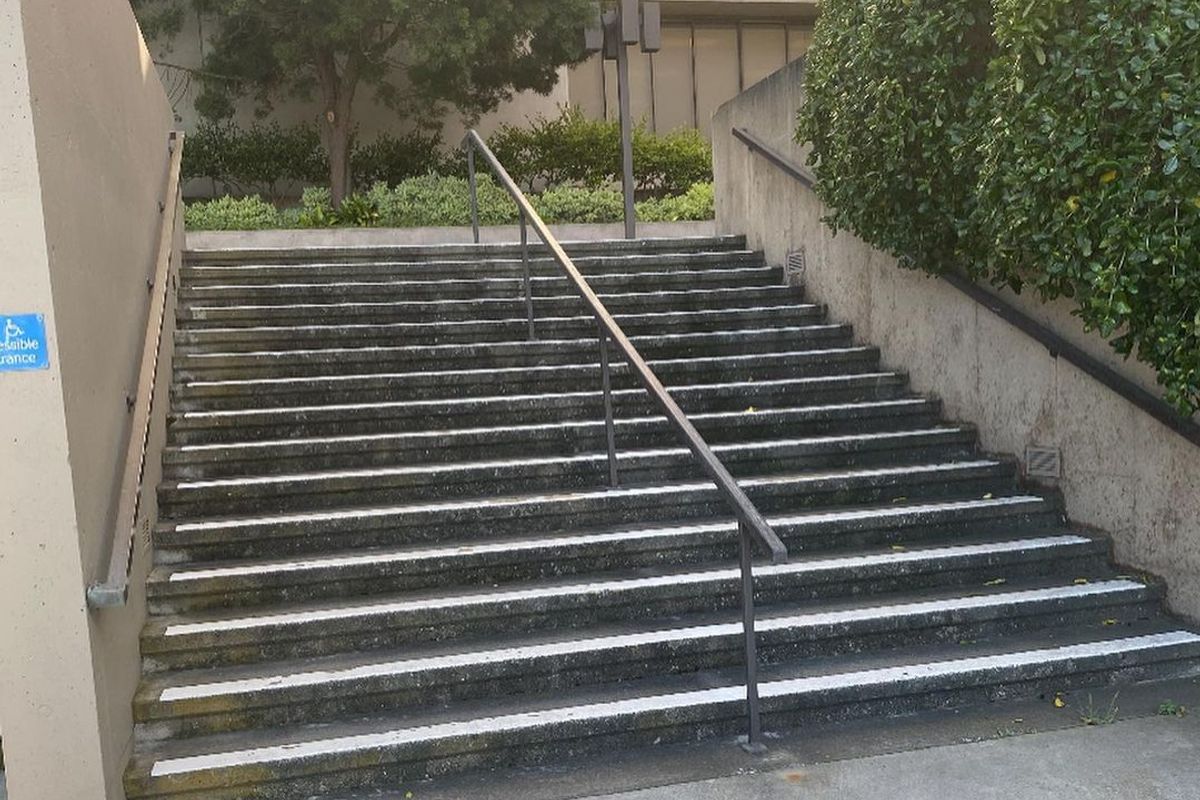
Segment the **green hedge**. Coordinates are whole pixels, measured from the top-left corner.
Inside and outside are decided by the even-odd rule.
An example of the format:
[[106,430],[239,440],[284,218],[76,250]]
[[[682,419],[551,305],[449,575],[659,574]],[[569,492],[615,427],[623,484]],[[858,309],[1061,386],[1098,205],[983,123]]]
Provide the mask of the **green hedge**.
[[[328,182],[328,158],[315,126],[305,124],[286,129],[275,123],[253,125],[242,130],[231,122],[204,122],[188,139],[183,162],[183,177],[212,179],[222,193],[239,195],[258,194],[275,199],[296,195],[301,187]],[[528,128],[504,126],[489,138],[489,144],[517,181],[531,190],[547,186],[574,185],[596,188],[619,182],[621,169],[619,126],[612,122],[587,120],[578,109],[566,109],[559,117],[535,119]],[[352,142],[351,165],[353,184],[361,190],[380,182],[396,185],[415,177],[433,174],[466,177],[466,155],[448,147],[439,135],[415,132],[395,137],[384,133],[371,142]],[[662,196],[685,193],[692,184],[712,180],[712,150],[697,131],[683,130],[660,137],[639,126],[635,129],[634,150],[638,190],[644,195]]]
[[[273,228],[316,228],[336,226],[384,227],[463,226],[471,224],[468,184],[464,178],[430,175],[406,180],[393,187],[381,182],[366,192],[350,196],[337,211],[331,206],[329,190],[322,188],[305,189],[300,207],[280,209],[256,195],[239,199],[227,197],[187,204],[184,217],[188,230],[249,230]],[[623,196],[615,190],[561,187],[535,195],[530,199],[547,223],[594,223],[617,222],[623,219]],[[638,202],[637,215],[641,221],[709,220],[713,218],[713,190],[711,182],[693,185],[682,195]],[[479,182],[479,219],[484,226],[517,223],[517,208],[505,191],[488,179]]]
[[[503,126],[488,139],[489,145],[514,179],[529,191],[543,185],[575,184],[593,188],[620,182],[622,167],[619,124],[614,121],[588,120],[578,108],[568,108],[555,118],[538,117],[527,127]],[[655,134],[638,125],[634,128],[633,149],[637,190],[644,195],[667,195],[684,193],[694,183],[712,181],[712,150],[697,130],[685,129],[662,135]]]
[[831,208],[829,221],[900,257],[903,264],[936,272],[954,267],[1016,289],[1033,288],[1044,298],[1071,297],[1084,324],[1109,338],[1119,353],[1135,355],[1156,369],[1168,400],[1189,415],[1200,408],[1200,76],[1200,8],[1194,0],[996,0],[992,4],[973,0],[825,0],[805,75],[809,100],[799,116],[797,138],[812,143],[819,192]]

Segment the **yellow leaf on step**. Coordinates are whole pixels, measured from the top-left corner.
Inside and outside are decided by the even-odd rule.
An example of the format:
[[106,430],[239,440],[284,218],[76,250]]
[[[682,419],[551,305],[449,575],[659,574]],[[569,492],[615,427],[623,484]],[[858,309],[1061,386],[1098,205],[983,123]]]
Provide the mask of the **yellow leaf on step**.
[[1054,707],[1060,709],[1065,707],[1066,703],[1061,694],[1061,693],[1055,695],[1053,702]]
[[1111,619],[1105,619],[1102,624],[1106,626],[1112,626],[1116,625],[1118,621],[1115,619],[1109,618]]
[[1081,578],[1077,578],[1072,582],[1076,585],[1084,585],[1089,583],[1088,579],[1084,577],[1079,577]]
[[757,409],[753,406],[749,406],[746,410],[745,413],[750,414],[756,413]]
[[997,586],[1002,585],[1006,583],[1006,579],[1002,578],[995,578],[984,583],[985,586]]
[[890,546],[892,550],[898,552],[903,552],[908,549],[903,545],[895,544]]
[[982,499],[988,500],[993,499],[993,494],[991,493],[987,493],[982,496]]

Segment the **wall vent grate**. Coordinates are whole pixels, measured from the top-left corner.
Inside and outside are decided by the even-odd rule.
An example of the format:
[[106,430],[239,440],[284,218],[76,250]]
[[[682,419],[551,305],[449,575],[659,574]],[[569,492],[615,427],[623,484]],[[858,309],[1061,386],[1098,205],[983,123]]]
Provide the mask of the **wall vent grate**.
[[1058,448],[1036,445],[1031,445],[1026,448],[1025,459],[1027,476],[1035,478],[1060,479],[1062,473],[1061,452]]
[[786,257],[785,270],[785,280],[787,285],[799,287],[803,286],[806,268],[806,251],[802,247],[801,249],[789,252]]

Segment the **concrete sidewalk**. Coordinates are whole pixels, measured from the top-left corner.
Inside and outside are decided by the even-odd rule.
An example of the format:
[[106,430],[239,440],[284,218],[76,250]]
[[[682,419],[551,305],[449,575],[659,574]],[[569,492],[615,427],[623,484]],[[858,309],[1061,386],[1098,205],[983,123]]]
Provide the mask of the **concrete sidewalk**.
[[592,795],[592,800],[829,800],[1121,800],[1194,800],[1200,796],[1200,716],[1148,717],[1093,727],[1084,727],[792,768],[608,795]]

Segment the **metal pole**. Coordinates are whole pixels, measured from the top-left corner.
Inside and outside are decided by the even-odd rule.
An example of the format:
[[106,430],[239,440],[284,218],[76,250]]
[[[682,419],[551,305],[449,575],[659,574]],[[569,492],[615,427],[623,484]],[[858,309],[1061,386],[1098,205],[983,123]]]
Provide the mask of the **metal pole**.
[[747,742],[742,747],[751,754],[762,754],[766,749],[761,739],[761,725],[757,678],[758,661],[755,631],[754,588],[752,570],[752,551],[753,545],[751,534],[743,523],[739,523],[740,561],[742,584],[742,603],[745,657],[745,666],[748,724],[749,722]]
[[534,341],[537,337],[535,329],[529,254],[527,220],[526,214],[522,211],[520,215],[520,225],[521,245],[523,268],[524,288],[528,321],[529,339]]
[[480,230],[477,191],[477,179],[476,175],[474,145],[468,145],[467,152],[471,216],[474,240],[476,244],[480,244]]
[[602,388],[605,413],[610,485],[615,488],[619,485],[619,481],[615,442],[615,435],[609,358],[608,353],[608,336],[602,325],[597,321],[601,366]]
[[617,71],[620,121],[621,129],[623,169],[622,181],[624,198],[625,230],[625,238],[630,239],[636,238],[636,217],[634,191],[632,140],[632,123],[628,53],[628,46],[622,42],[617,43]]

